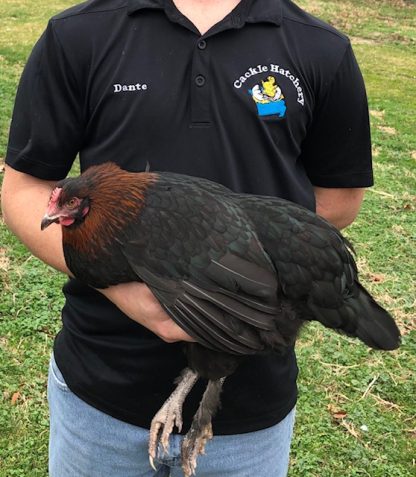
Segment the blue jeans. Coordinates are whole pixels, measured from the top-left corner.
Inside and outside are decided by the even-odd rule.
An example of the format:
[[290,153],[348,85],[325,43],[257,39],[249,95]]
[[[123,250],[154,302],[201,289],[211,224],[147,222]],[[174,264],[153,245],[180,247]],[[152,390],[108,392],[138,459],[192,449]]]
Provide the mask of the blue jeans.
[[[50,417],[49,477],[183,477],[180,464],[180,445],[183,437],[175,434],[171,436],[169,455],[160,452],[155,462],[157,469],[156,473],[149,465],[147,450],[149,431],[144,429],[118,420],[98,410],[84,402],[69,390],[52,356],[49,370],[48,393]],[[197,463],[196,477],[285,477],[287,474],[290,446],[295,414],[293,409],[286,418],[278,424],[264,430],[238,435],[216,436],[206,445],[206,455],[199,456]]]

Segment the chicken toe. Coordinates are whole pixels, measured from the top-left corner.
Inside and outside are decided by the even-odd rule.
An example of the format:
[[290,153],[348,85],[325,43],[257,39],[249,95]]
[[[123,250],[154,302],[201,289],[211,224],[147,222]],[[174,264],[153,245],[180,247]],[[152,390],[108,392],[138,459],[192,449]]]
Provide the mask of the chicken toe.
[[210,423],[197,430],[196,428],[192,427],[185,437],[182,446],[182,469],[185,477],[189,477],[195,474],[197,457],[205,453],[205,445],[213,436],[211,423]]
[[196,463],[198,456],[205,453],[205,448],[206,444],[213,436],[211,421],[217,410],[220,404],[220,395],[225,377],[217,380],[210,380],[205,391],[196,414],[194,416],[190,430],[186,434],[182,443],[182,451],[181,453],[182,467],[185,477],[189,477],[195,473]]
[[153,468],[153,462],[156,456],[158,445],[160,443],[165,453],[168,453],[169,443],[169,438],[175,425],[180,432],[182,425],[182,406],[186,397],[199,377],[197,373],[186,367],[178,379],[178,383],[176,388],[153,418],[151,424],[148,450],[150,462]]

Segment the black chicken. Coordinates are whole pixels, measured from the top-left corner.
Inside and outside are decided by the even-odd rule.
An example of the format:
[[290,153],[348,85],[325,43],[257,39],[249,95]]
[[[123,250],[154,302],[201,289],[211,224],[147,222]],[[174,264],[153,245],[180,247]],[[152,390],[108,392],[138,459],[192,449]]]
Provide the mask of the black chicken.
[[147,284],[171,318],[198,342],[184,344],[189,366],[183,372],[174,391],[152,421],[149,454],[152,464],[159,439],[166,450],[174,425],[181,429],[181,409],[186,396],[200,376],[209,380],[199,408],[183,441],[182,459],[184,474],[189,477],[195,470],[197,455],[203,452],[206,441],[212,437],[211,419],[218,407],[221,388],[225,378],[233,373],[243,358],[248,355],[270,351],[283,352],[294,344],[299,329],[305,321],[316,320],[324,325],[360,339],[374,349],[393,350],[399,346],[400,333],[391,316],[379,306],[358,281],[356,264],[350,252],[351,246],[335,227],[305,208],[279,198],[237,194],[220,185],[203,179],[170,173],[129,173],[110,163],[92,167],[78,178],[69,178],[58,183],[51,196],[47,212],[42,222],[42,229],[55,221],[63,226],[63,248],[68,267],[77,278],[98,289],[125,282],[141,281]]

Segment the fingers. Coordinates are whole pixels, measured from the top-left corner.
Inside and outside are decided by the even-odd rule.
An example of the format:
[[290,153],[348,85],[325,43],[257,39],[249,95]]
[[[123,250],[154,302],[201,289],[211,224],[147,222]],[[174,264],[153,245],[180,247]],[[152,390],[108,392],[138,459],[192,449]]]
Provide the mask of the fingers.
[[155,328],[154,332],[163,340],[169,343],[173,343],[178,341],[195,342],[195,340],[189,335],[172,320],[170,318],[166,319],[168,320],[160,321]]
[[190,336],[175,323],[164,310],[150,289],[143,283],[133,282],[117,285],[100,291],[109,299],[122,311],[130,318],[144,326],[168,343],[183,341],[191,342],[196,341]]

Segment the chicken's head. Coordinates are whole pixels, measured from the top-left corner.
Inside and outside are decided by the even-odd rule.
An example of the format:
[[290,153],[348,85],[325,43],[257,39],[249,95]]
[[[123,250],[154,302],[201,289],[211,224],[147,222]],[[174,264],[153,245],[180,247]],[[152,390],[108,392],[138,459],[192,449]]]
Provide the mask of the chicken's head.
[[76,181],[72,179],[66,179],[58,183],[52,192],[49,201],[47,210],[41,222],[41,229],[43,230],[53,223],[58,223],[64,226],[69,226],[75,223],[81,222],[89,212],[90,204],[90,200],[81,189],[76,187]]

